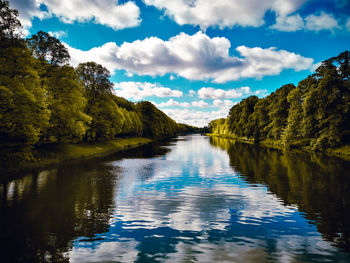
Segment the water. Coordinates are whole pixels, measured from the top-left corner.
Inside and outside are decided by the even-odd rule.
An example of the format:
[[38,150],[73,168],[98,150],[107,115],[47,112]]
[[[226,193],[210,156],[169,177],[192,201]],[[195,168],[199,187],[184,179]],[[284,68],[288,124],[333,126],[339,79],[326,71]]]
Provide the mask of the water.
[[63,165],[53,169],[36,172],[0,185],[0,262],[350,262],[350,189],[349,162],[323,156],[297,153],[283,153],[279,151],[231,141],[226,139],[211,138],[198,135],[189,135],[128,152],[125,156],[115,155],[107,158]]

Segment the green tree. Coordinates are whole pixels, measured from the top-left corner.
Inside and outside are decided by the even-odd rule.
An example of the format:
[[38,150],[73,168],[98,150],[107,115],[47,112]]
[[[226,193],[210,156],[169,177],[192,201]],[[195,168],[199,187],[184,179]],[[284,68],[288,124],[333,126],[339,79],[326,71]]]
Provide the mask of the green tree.
[[84,94],[87,99],[87,104],[85,110],[86,114],[92,117],[91,124],[88,130],[86,139],[89,140],[110,139],[114,138],[116,134],[120,134],[122,131],[122,123],[124,118],[122,112],[116,103],[112,91],[113,86],[109,79],[110,75],[109,71],[101,65],[94,62],[88,62],[77,65],[77,72],[84,88]]
[[313,117],[314,131],[312,134],[308,134],[312,139],[312,147],[315,149],[323,149],[336,147],[342,144],[344,140],[344,134],[349,132],[349,128],[348,124],[349,118],[348,116],[350,104],[349,81],[342,79],[342,74],[336,66],[325,61],[317,72],[318,81],[313,85],[311,87],[305,95],[305,102],[303,106],[304,112],[304,125],[309,125],[311,117],[307,115],[311,114]]
[[46,135],[48,139],[60,142],[79,141],[82,139],[85,134],[89,124],[92,118],[84,113],[86,105],[86,100],[83,94],[83,87],[75,70],[71,67],[66,65],[62,67],[56,67],[54,71],[53,70],[48,78],[47,85],[48,97],[50,102],[48,107],[51,112],[51,116],[49,124],[49,128]]
[[50,112],[47,108],[47,102],[46,91],[41,87],[39,77],[35,68],[36,61],[31,57],[30,52],[23,44],[11,47],[3,48],[0,49],[0,136],[2,143],[17,142],[30,144],[38,142],[39,138],[47,128]]
[[177,133],[177,126],[176,122],[154,106],[153,104],[147,101],[144,101],[137,103],[136,107],[142,121],[143,130],[142,135],[146,137],[150,137],[157,138],[173,136]]
[[246,130],[247,132],[247,136],[250,138],[254,138],[254,141],[258,142],[259,141],[267,138],[267,134],[266,129],[270,121],[269,115],[268,114],[269,98],[261,98],[263,99],[259,99],[257,103],[255,104],[253,113],[249,116]]
[[77,66],[77,71],[83,84],[85,90],[85,94],[88,99],[88,104],[93,104],[96,97],[100,94],[111,94],[112,92],[113,84],[109,81],[110,73],[107,68],[106,68],[101,65],[94,62],[88,62],[86,63],[82,63]]
[[112,97],[107,94],[99,94],[95,99],[93,104],[88,104],[87,107],[89,115],[92,119],[91,124],[87,132],[86,140],[109,140],[115,138],[116,135],[122,132],[123,113],[113,100]]
[[251,96],[243,100],[238,104],[234,105],[230,110],[228,118],[228,120],[230,132],[240,137],[244,136],[248,136],[249,127],[247,127],[249,117],[254,111],[254,107],[255,105],[258,101],[258,97],[254,96]]
[[292,90],[296,88],[293,84],[287,84],[276,90],[274,94],[273,99],[269,105],[269,117],[271,121],[267,127],[268,131],[268,137],[270,138],[280,140],[286,126],[289,112],[290,105],[287,99],[288,95]]
[[[10,8],[9,3],[10,2],[6,1],[0,0],[0,41],[2,42],[5,40],[10,40],[11,42],[16,39],[20,39],[22,28],[20,21],[18,20],[18,16],[19,14],[17,10],[13,9]],[[5,43],[1,43],[2,45]]]
[[282,143],[286,146],[290,145],[293,142],[302,138],[302,94],[299,86],[302,84],[299,84],[298,87],[290,92],[287,98],[288,103],[290,104],[290,108],[289,113],[287,120],[287,125],[282,135]]
[[69,62],[70,56],[66,47],[56,38],[51,36],[47,32],[40,31],[27,40],[27,44],[32,52],[33,56],[42,62],[42,65],[45,65],[47,63],[53,66],[63,65]]

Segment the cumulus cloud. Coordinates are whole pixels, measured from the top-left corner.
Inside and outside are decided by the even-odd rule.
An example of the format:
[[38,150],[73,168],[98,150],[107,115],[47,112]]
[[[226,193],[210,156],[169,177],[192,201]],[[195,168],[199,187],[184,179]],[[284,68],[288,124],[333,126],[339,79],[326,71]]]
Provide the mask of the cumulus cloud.
[[[20,13],[20,20],[25,27],[30,27],[32,18],[35,17],[42,19],[53,16],[58,17],[63,23],[72,23],[76,21],[81,22],[92,22],[110,27],[116,30],[137,26],[141,23],[139,7],[132,1],[128,1],[118,5],[118,0],[99,0],[101,1],[88,0],[83,2],[79,0],[63,0],[59,1],[55,0],[11,0],[11,7],[18,9]],[[40,10],[41,5],[46,6],[47,11]]]
[[158,84],[146,82],[136,82],[130,81],[127,82],[114,83],[114,86],[116,95],[121,96],[128,99],[132,99],[139,100],[144,98],[153,96],[160,97],[181,97],[183,94],[183,92],[178,90],[173,90],[169,88],[160,86]]
[[190,104],[192,104],[192,106],[202,108],[206,108],[210,105],[208,103],[203,100],[199,100],[201,101],[194,101]]
[[300,30],[304,28],[304,22],[302,17],[298,14],[294,15],[292,15],[284,17],[285,16],[280,16],[276,17],[276,24],[273,25],[269,28],[275,29],[280,31],[284,31],[289,32],[296,31]]
[[230,108],[235,104],[230,100],[225,100],[216,99],[213,101],[213,105],[214,107],[225,108]]
[[[177,108],[173,108],[161,107],[163,112],[164,112],[176,121],[180,123],[184,123],[195,126],[200,127],[206,126],[211,120],[222,118],[226,118],[229,112],[229,110],[235,103],[230,100],[224,100],[216,99],[209,103],[203,100],[199,101],[194,101],[191,103],[192,107]],[[160,106],[159,104],[155,106]]]
[[297,71],[308,69],[312,66],[313,60],[312,58],[306,58],[294,53],[283,50],[277,50],[273,47],[271,48],[263,49],[259,47],[251,48],[244,46],[239,46],[236,50],[248,61],[247,66],[244,70],[240,75],[246,77],[256,77],[260,78],[266,75],[277,75],[284,69],[293,69]]
[[170,99],[166,102],[163,102],[159,104],[154,103],[156,106],[161,108],[168,107],[176,106],[181,107],[190,107],[191,105],[190,103],[186,102],[180,102],[174,100],[174,99]]
[[220,118],[226,118],[228,114],[229,109],[227,108],[220,108],[219,110],[211,111],[204,110],[186,109],[188,108],[182,109],[169,109],[166,108],[161,110],[176,121],[176,122],[189,124],[194,126],[201,127],[205,126],[212,120]]
[[285,16],[294,12],[307,1],[305,0],[247,0],[243,1],[239,0],[222,0],[218,1],[206,0],[195,0],[191,1],[179,0],[143,0],[145,4],[154,6],[160,10],[164,10],[166,15],[167,15],[180,25],[188,24],[193,25],[199,25],[203,30],[209,27],[213,27],[217,26],[221,28],[237,26],[247,27],[245,26],[257,27],[264,24],[264,17],[267,11],[271,10],[277,14]]
[[329,30],[331,31],[335,29],[340,27],[337,20],[330,14],[324,13],[326,12],[322,12],[318,15],[316,15],[312,14],[306,17],[305,20],[305,28],[308,30],[315,31],[317,32],[323,30]]
[[68,36],[66,35],[68,35],[66,31],[65,31],[59,30],[61,31],[49,31],[48,33],[52,36],[59,39],[59,38],[66,37]]
[[130,43],[126,42],[119,46],[113,42],[106,43],[102,46],[93,48],[87,51],[76,49],[67,45],[72,58],[71,63],[75,65],[81,62],[92,61],[102,64],[112,71],[123,69],[129,72],[141,75],[148,75],[155,76],[164,75],[168,73],[175,74],[190,80],[211,80],[218,83],[222,83],[243,78],[261,78],[267,75],[276,75],[285,69],[293,69],[297,71],[309,69],[313,63],[313,59],[304,57],[294,53],[283,50],[278,50],[274,47],[265,49],[257,47],[252,48],[244,46],[240,46],[236,48],[241,57],[233,56],[229,56],[229,50],[231,46],[230,41],[224,37],[217,37],[211,38],[204,33],[200,31],[193,35],[181,33],[165,41],[156,37],[152,37],[141,40],[137,40]]
[[35,16],[41,19],[48,17],[50,15],[46,12],[40,10],[40,2],[35,0],[12,0],[10,3],[11,8],[16,8],[19,12],[19,18],[22,24],[25,28],[27,28],[31,26],[31,18]]
[[214,99],[233,98],[238,98],[242,97],[251,93],[250,87],[243,87],[236,89],[222,90],[224,89],[217,89],[210,87],[204,87],[197,91],[199,97],[203,99]]
[[165,102],[159,103],[152,102],[154,105],[160,108],[176,107],[189,108],[192,106],[194,107],[201,108],[224,108],[222,107],[229,108],[231,107],[235,104],[230,100],[223,100],[217,99],[213,100],[211,104],[203,100],[198,101],[194,101],[190,103],[186,102],[180,102],[173,99],[169,99],[169,100]]
[[317,32],[323,30],[327,30],[332,31],[335,29],[340,29],[338,21],[332,14],[328,14],[324,12],[317,14],[311,14],[303,18],[298,14],[287,16],[280,16],[276,17],[276,23],[269,28],[275,29],[280,31],[291,32],[302,30],[311,31],[315,31]]

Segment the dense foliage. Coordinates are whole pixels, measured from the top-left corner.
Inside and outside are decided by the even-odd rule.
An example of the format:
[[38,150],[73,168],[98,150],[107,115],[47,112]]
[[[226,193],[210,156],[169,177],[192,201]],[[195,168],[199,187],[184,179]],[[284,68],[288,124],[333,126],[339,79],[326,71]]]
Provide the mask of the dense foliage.
[[118,136],[131,135],[160,138],[174,135],[179,132],[193,131],[194,127],[177,123],[158,109],[152,104],[148,102],[133,103],[114,94],[109,71],[103,66],[93,62],[82,63],[76,68],[71,67],[68,63],[70,56],[64,45],[57,39],[45,32],[41,31],[25,40],[21,36],[21,24],[18,19],[18,12],[10,8],[8,2],[0,0],[0,48],[0,144],[28,144],[56,142],[61,143],[85,141],[110,140]]
[[314,74],[299,82],[297,88],[292,84],[285,85],[268,96],[260,99],[254,96],[245,99],[231,108],[227,118],[210,121],[211,132],[215,134],[223,134],[250,139],[255,141],[272,140],[288,147],[303,146],[318,150],[333,148],[348,144],[350,140],[350,67],[349,63],[350,57],[350,52],[346,51],[336,56],[324,61]]

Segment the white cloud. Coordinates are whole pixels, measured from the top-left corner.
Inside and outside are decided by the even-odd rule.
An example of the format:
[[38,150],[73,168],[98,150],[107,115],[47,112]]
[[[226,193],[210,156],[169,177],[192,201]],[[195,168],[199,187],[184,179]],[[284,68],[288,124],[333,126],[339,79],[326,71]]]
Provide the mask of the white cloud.
[[216,99],[210,104],[202,100],[200,101],[195,101],[191,103],[193,107],[201,108],[203,109],[189,108],[187,107],[183,109],[178,109],[162,108],[162,111],[179,123],[184,123],[195,126],[200,127],[206,126],[210,121],[215,119],[222,118],[226,118],[228,114],[229,110],[235,103],[229,100],[224,100]]
[[18,10],[19,12],[19,19],[24,29],[24,33],[25,35],[29,35],[29,30],[28,30],[32,25],[31,18],[35,17],[39,18],[41,20],[47,18],[51,16],[48,12],[42,11],[40,9],[40,2],[35,0],[11,0],[10,3],[10,7]]
[[247,0],[243,1],[239,0],[222,0],[218,1],[206,0],[194,0],[190,1],[180,0],[142,0],[148,5],[154,6],[160,10],[164,10],[166,15],[170,16],[174,21],[180,25],[188,24],[195,25],[199,25],[203,30],[209,27],[213,27],[217,26],[221,28],[227,27],[240,26],[247,27],[245,26],[257,27],[264,24],[264,17],[267,11],[272,10],[278,15],[285,16],[294,12],[307,1],[305,0]]
[[348,18],[346,24],[347,25],[345,25],[347,30],[350,31],[350,18]]
[[257,96],[264,97],[268,95],[269,94],[267,90],[265,89],[261,89],[263,90],[257,90],[254,92],[252,93]]
[[316,15],[312,14],[306,17],[305,20],[305,28],[308,30],[317,32],[323,30],[329,30],[331,31],[337,28],[340,28],[339,24],[338,26],[338,21],[330,14],[324,13],[326,12],[322,12],[318,15]]
[[228,114],[228,109],[221,109],[214,111],[208,111],[189,109],[163,109],[161,110],[176,121],[176,122],[189,124],[194,126],[201,127],[205,126],[212,120],[220,118],[226,118]]
[[332,14],[328,14],[324,12],[322,12],[317,15],[315,14],[311,14],[303,18],[298,14],[287,16],[276,16],[276,23],[269,28],[275,29],[280,31],[291,32],[302,30],[311,31],[315,31],[317,32],[323,30],[327,30],[332,31],[335,29],[339,29],[341,28],[336,18]]
[[213,102],[213,106],[223,108],[223,107],[227,108],[231,108],[234,104],[231,100],[225,100],[215,99]]
[[311,69],[311,72],[315,72],[317,68],[321,66],[322,64],[322,62],[317,62],[319,63],[314,63]]
[[189,96],[194,96],[196,93],[194,90],[189,90]]
[[134,76],[134,74],[130,72],[126,72],[125,74],[127,77],[131,77],[130,78]]
[[208,103],[203,100],[199,100],[201,101],[193,101],[191,104],[192,106],[202,108],[206,108],[210,105]]
[[138,100],[148,97],[154,96],[159,97],[180,97],[183,95],[182,91],[176,90],[172,90],[172,89],[160,86],[157,84],[146,82],[137,82],[129,81],[131,82],[126,82],[114,83],[115,91],[116,95],[127,98],[128,99],[132,98]]
[[294,53],[283,50],[276,51],[276,48],[271,48],[263,49],[259,47],[249,48],[244,46],[240,46],[236,49],[242,56],[246,58],[249,62],[247,66],[241,74],[242,76],[247,77],[262,77],[266,75],[277,75],[284,69],[293,69],[297,71],[308,69],[312,66],[313,60],[312,58],[306,58]]
[[[31,27],[31,20],[35,17],[42,19],[53,16],[58,17],[63,23],[72,23],[76,21],[81,22],[92,22],[110,27],[116,30],[137,26],[141,23],[140,14],[140,9],[134,2],[130,1],[120,4],[118,4],[118,0],[98,0],[100,1],[90,0],[85,1],[77,0],[11,0],[11,7],[18,9],[20,13],[20,19],[23,25],[28,28]],[[40,10],[40,5],[45,5],[48,11],[46,12]]]
[[234,103],[230,100],[224,100],[216,99],[212,101],[212,105],[207,102],[203,100],[198,101],[194,101],[190,103],[186,102],[180,102],[173,99],[169,99],[168,101],[160,103],[157,103],[153,101],[152,102],[156,107],[160,108],[177,107],[188,108],[192,107],[203,108],[217,108],[224,109],[222,108],[228,109],[232,107],[235,103]]
[[191,105],[187,102],[180,102],[173,100],[175,99],[170,99],[166,102],[163,102],[159,104],[154,103],[156,106],[161,108],[166,107],[178,106],[181,107],[190,107]]
[[81,62],[92,61],[102,64],[112,71],[122,69],[140,75],[148,75],[155,76],[164,75],[168,73],[175,74],[191,80],[212,80],[215,82],[222,83],[243,78],[261,78],[267,75],[276,75],[285,69],[293,69],[297,71],[309,69],[313,62],[312,58],[306,58],[294,53],[274,48],[263,49],[258,47],[252,48],[244,46],[240,46],[236,48],[241,57],[229,56],[230,41],[224,37],[217,37],[211,38],[200,31],[191,36],[184,33],[180,33],[166,41],[153,37],[135,41],[130,43],[125,42],[120,46],[112,42],[107,43],[102,46],[93,48],[87,51],[84,51],[67,46],[72,58],[71,62],[76,65]]
[[217,89],[210,87],[204,87],[197,91],[199,97],[203,99],[214,99],[233,98],[238,98],[242,97],[251,93],[250,87],[243,87],[236,89],[225,90],[221,89]]
[[66,31],[65,31],[59,30],[61,31],[49,31],[48,33],[52,36],[59,39],[59,38],[66,37],[68,36],[66,35],[68,35]]
[[300,30],[304,28],[304,22],[302,18],[299,14],[295,14],[297,15],[292,15],[284,17],[285,16],[280,16],[276,17],[276,24],[275,24],[269,28],[275,29],[280,31],[284,31],[289,32],[296,31]]

